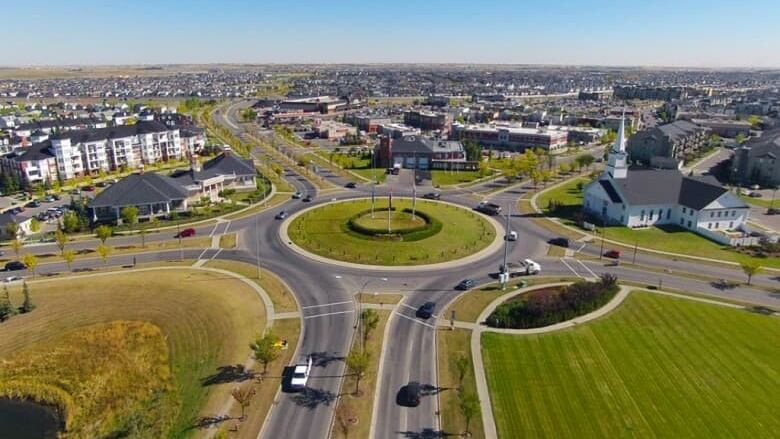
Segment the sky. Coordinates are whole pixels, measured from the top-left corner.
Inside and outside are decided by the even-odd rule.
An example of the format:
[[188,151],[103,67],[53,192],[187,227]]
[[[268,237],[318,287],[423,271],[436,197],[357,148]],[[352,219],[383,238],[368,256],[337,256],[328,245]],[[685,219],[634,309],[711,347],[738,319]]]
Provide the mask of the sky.
[[91,0],[3,1],[3,25],[6,42],[0,61],[3,66],[46,65],[226,63],[466,63],[724,67],[780,67],[780,0],[625,0],[557,1],[439,0],[255,0],[161,0],[118,2]]

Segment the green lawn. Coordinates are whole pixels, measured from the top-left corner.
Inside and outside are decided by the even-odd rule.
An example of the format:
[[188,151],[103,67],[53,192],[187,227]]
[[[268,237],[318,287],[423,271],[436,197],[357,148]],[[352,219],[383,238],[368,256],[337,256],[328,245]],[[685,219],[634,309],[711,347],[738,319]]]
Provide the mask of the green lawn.
[[376,169],[368,168],[356,168],[354,169],[349,169],[350,172],[357,174],[369,180],[376,178],[377,182],[380,183],[384,182],[386,178],[386,173],[384,168],[374,168]]
[[432,184],[437,187],[440,186],[456,185],[457,184],[468,183],[478,179],[484,177],[479,171],[458,171],[436,170],[431,170]]
[[776,208],[780,208],[780,199],[775,199],[774,203],[772,203],[772,197],[764,198],[759,198],[751,197],[744,195],[740,195],[739,198],[749,204],[761,207],[769,208],[770,204]]
[[568,330],[541,335],[519,336],[485,333],[482,338],[485,365],[498,432],[501,438],[538,437],[730,437],[771,438],[780,430],[780,419],[777,415],[777,398],[780,386],[780,322],[777,318],[714,305],[635,291],[618,310],[607,317]]
[[[621,242],[632,249],[635,244],[645,248],[694,256],[704,257],[739,263],[749,261],[756,261],[763,266],[774,268],[780,268],[780,258],[758,258],[740,253],[685,229],[674,227],[652,227],[640,229],[612,226],[614,227],[598,228],[599,234],[603,229],[605,238]],[[551,201],[555,200],[563,204],[554,215],[559,218],[566,224],[577,227],[576,223],[571,219],[575,212],[579,211],[582,204],[582,192],[576,188],[579,182],[587,183],[587,179],[582,178],[573,180],[563,185],[542,193],[537,199],[537,205],[545,214],[552,215],[547,208]]]
[[[294,242],[307,250],[319,255],[344,261],[377,265],[412,265],[427,264],[452,260],[477,252],[490,244],[495,237],[495,229],[480,215],[471,211],[447,204],[419,200],[417,204],[417,209],[443,222],[441,231],[427,238],[411,242],[392,240],[370,239],[345,230],[348,219],[360,212],[370,209],[370,199],[331,204],[310,211],[294,219],[288,229],[289,235]],[[407,199],[396,199],[393,204],[396,209],[411,208],[411,201]],[[387,200],[383,198],[376,203],[376,208],[387,208]]]

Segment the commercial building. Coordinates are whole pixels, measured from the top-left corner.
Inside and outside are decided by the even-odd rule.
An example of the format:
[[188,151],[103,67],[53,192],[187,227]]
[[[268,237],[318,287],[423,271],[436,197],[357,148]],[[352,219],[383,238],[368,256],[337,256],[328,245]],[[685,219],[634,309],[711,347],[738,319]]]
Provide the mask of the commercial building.
[[322,139],[339,140],[350,134],[356,134],[356,128],[350,125],[330,120],[315,119],[313,130],[317,137]]
[[478,163],[467,161],[465,149],[461,142],[427,138],[423,136],[408,136],[397,138],[392,138],[388,136],[383,136],[375,150],[376,157],[381,167],[388,167],[399,166],[405,168],[426,170],[431,169],[444,169],[453,166],[458,169],[478,169]]
[[417,128],[412,127],[402,124],[390,123],[378,125],[377,134],[382,135],[388,136],[392,138],[401,138],[407,136],[415,136],[421,134],[421,130]]
[[583,191],[583,210],[606,223],[621,225],[634,228],[662,225],[673,225],[695,232],[720,243],[731,245],[744,245],[753,243],[753,239],[743,228],[749,214],[749,206],[722,186],[712,177],[686,177],[678,169],[629,168],[623,127],[621,128],[609,156],[605,172],[596,180],[586,185]]
[[437,113],[421,110],[412,110],[404,112],[404,124],[426,131],[430,131],[435,130],[444,131],[452,121],[446,114]]
[[765,132],[757,138],[753,138],[735,150],[732,159],[731,177],[733,181],[744,185],[757,184],[764,186],[780,186],[780,128]]
[[392,123],[390,117],[378,117],[366,115],[345,115],[345,122],[349,123],[358,128],[359,130],[369,134],[374,134],[378,132],[380,125]]
[[489,124],[467,125],[456,123],[452,125],[451,137],[461,141],[474,141],[482,146],[486,147],[516,151],[522,151],[528,148],[540,148],[554,153],[565,148],[568,140],[568,133],[564,131],[549,130],[544,128],[531,128],[510,124]]
[[278,104],[279,111],[284,112],[295,112],[300,111],[306,113],[317,113],[326,114],[335,112],[346,108],[347,102],[338,98],[329,96],[312,97],[296,99],[290,99],[282,101]]
[[691,122],[709,129],[711,133],[721,137],[732,138],[742,135],[746,137],[750,135],[752,126],[749,122],[745,121],[718,119],[692,119]]
[[649,166],[674,169],[679,168],[682,164],[707,144],[709,136],[709,129],[697,125],[691,122],[681,120],[671,123],[645,129],[634,134],[628,141],[628,152],[632,161]]

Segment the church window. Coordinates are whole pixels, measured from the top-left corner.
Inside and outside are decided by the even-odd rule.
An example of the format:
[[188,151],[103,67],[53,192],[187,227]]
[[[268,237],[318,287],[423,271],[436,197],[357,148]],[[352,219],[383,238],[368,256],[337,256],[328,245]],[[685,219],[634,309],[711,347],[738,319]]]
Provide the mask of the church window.
[[669,220],[671,216],[671,213],[672,211],[670,207],[667,211],[667,220]]
[[644,221],[645,213],[645,211],[643,210],[641,210],[640,215],[640,221]]

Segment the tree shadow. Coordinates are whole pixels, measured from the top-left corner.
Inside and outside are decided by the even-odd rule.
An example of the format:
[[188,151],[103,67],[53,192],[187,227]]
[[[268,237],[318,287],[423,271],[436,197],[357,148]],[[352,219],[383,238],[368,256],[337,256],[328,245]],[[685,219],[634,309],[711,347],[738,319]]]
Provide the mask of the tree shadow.
[[338,356],[335,352],[331,353],[324,351],[319,352],[315,352],[311,354],[313,365],[315,367],[326,367],[330,364],[335,361],[344,361],[344,356]]
[[238,364],[234,365],[219,366],[216,373],[213,374],[201,379],[202,386],[208,386],[236,382],[241,382],[252,379],[257,375],[254,372],[245,368],[244,365]]
[[292,398],[296,405],[312,410],[321,405],[330,405],[338,396],[333,392],[321,389],[307,388],[306,387],[302,391]]
[[227,415],[223,415],[219,416],[204,416],[196,418],[188,429],[188,430],[197,429],[202,429],[209,428],[213,426],[218,425],[222,423],[231,419],[231,417]]
[[725,281],[726,280],[722,280],[720,281],[714,281],[710,282],[710,286],[720,291],[725,291],[735,289],[739,284],[735,282]]
[[412,431],[399,431],[396,433],[405,438],[416,439],[431,439],[447,437],[454,436],[460,436],[457,434],[447,433],[443,431],[438,431],[431,428],[428,428],[418,432]]

